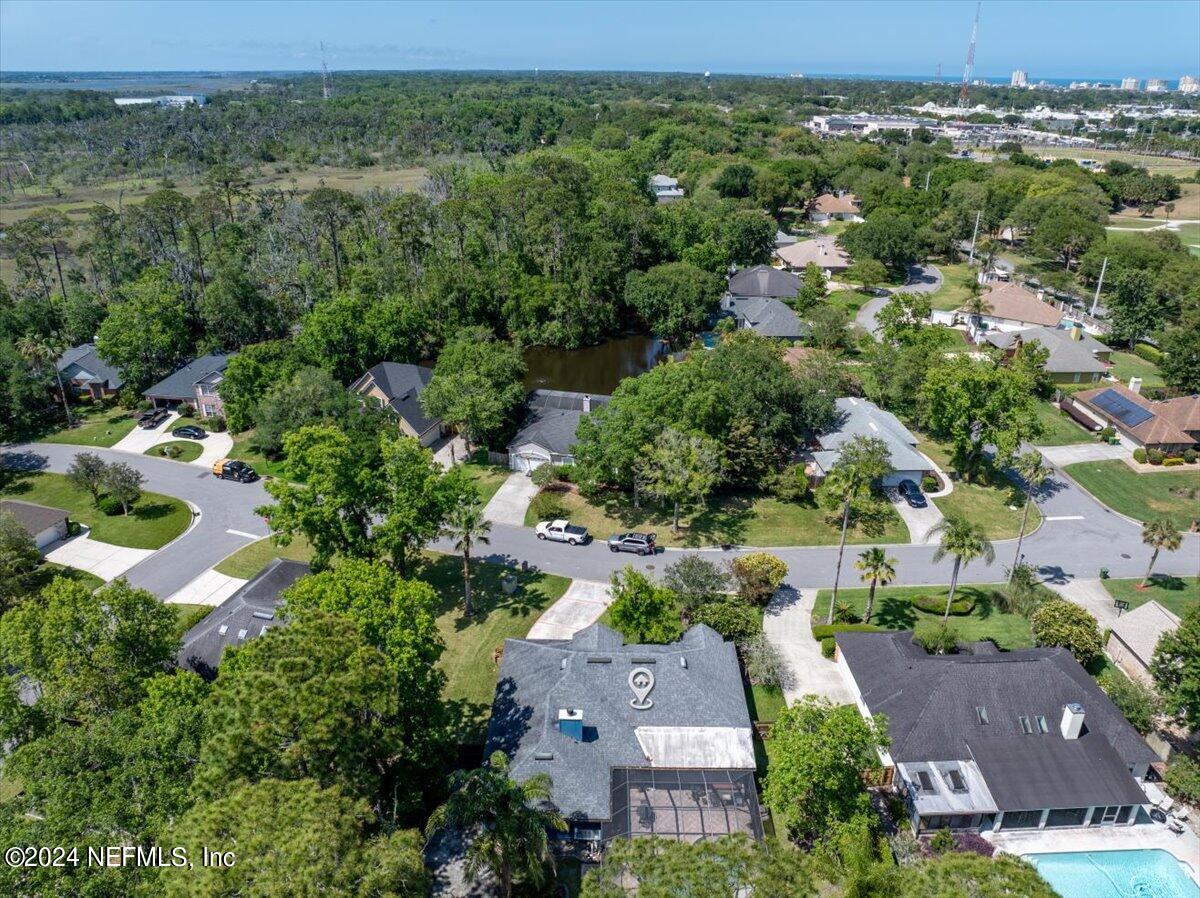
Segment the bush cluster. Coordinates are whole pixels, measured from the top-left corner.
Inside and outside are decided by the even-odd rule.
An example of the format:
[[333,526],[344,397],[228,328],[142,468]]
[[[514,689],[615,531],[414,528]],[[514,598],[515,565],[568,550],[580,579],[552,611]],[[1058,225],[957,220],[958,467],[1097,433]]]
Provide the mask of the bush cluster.
[[[945,613],[945,599],[939,596],[922,594],[911,597],[910,602],[914,608],[927,613],[940,615]],[[976,606],[973,598],[961,594],[954,599],[951,605],[950,614],[956,616],[970,615]]]
[[1163,462],[1165,457],[1163,451],[1152,448],[1146,451],[1146,454],[1148,462],[1153,465],[1161,465]]
[[114,497],[108,496],[104,496],[99,501],[97,506],[100,511],[107,516],[113,516],[123,514],[123,507],[120,501]]
[[1182,466],[1185,464],[1185,460],[1181,457],[1168,457],[1163,460],[1163,467],[1169,467]]
[[1170,793],[1177,798],[1184,801],[1193,806],[1200,806],[1200,762],[1186,756],[1180,755],[1171,762],[1165,773],[1165,783]]
[[1150,344],[1138,343],[1133,350],[1135,354],[1144,360],[1157,364],[1161,363],[1164,357],[1163,352]]
[[1138,447],[1132,452],[1134,460],[1144,465],[1147,461],[1147,452],[1143,447]]

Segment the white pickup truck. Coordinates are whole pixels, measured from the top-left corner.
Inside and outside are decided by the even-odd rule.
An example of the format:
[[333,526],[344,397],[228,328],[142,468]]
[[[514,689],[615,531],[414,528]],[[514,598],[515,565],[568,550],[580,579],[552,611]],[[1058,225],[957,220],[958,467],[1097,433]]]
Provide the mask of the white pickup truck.
[[588,538],[587,528],[571,525],[567,520],[561,520],[545,521],[536,524],[535,531],[538,539],[565,542],[571,545],[584,544]]

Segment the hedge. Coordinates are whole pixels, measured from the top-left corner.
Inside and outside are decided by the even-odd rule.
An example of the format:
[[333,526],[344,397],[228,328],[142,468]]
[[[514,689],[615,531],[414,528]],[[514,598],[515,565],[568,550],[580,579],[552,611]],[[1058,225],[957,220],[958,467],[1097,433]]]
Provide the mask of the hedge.
[[836,641],[832,635],[820,640],[821,652],[823,656],[828,659],[833,659],[836,649]]
[[1181,466],[1185,464],[1185,460],[1180,457],[1166,457],[1163,462],[1163,467],[1168,467]]
[[1145,464],[1147,461],[1147,452],[1145,448],[1139,447],[1132,452],[1134,460],[1139,463]]
[[880,632],[884,629],[873,624],[855,623],[835,623],[833,624],[813,624],[812,629],[813,638],[819,641],[829,638],[840,632]]
[[1140,343],[1135,346],[1133,351],[1136,355],[1144,360],[1157,364],[1161,362],[1164,356],[1163,352],[1150,344]]
[[[911,597],[910,602],[914,607],[921,611],[932,614],[945,614],[945,601],[943,597],[922,594]],[[974,599],[960,594],[951,605],[950,614],[957,616],[968,615],[975,609]]]

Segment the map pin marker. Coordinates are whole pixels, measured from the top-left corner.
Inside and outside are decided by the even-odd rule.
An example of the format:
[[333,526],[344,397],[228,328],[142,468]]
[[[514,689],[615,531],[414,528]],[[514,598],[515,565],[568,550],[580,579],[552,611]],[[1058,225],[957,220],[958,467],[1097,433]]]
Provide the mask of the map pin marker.
[[652,707],[653,703],[648,697],[655,684],[653,673],[648,669],[640,667],[632,670],[629,675],[629,684],[635,696],[630,702],[632,707],[639,710],[643,710]]

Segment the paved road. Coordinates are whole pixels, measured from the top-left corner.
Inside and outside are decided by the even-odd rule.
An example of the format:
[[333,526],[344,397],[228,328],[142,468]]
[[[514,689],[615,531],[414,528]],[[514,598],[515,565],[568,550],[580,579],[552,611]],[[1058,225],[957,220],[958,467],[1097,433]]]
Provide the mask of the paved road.
[[125,575],[132,585],[146,589],[165,599],[202,574],[225,557],[250,542],[270,534],[265,523],[252,512],[254,508],[271,500],[260,483],[246,484],[219,480],[195,465],[126,452],[56,444],[36,444],[6,447],[0,453],[0,466],[64,473],[75,455],[82,451],[94,452],[106,461],[127,463],[146,476],[145,489],[183,499],[202,512],[191,529],[172,543],[127,571]]
[[886,295],[870,300],[860,308],[855,317],[856,323],[878,340],[876,315],[886,304],[892,293],[934,293],[942,287],[943,277],[939,269],[931,264],[909,266],[905,284],[892,290]]
[[[129,571],[129,581],[166,598],[253,537],[267,536],[266,525],[252,510],[269,499],[260,485],[220,481],[190,465],[149,457],[94,449],[103,458],[131,463],[147,477],[147,489],[185,499],[202,509],[202,516],[192,531]],[[1045,519],[1040,529],[1025,539],[1022,549],[1026,562],[1038,566],[1043,578],[1058,583],[1097,578],[1101,567],[1107,567],[1114,578],[1142,576],[1150,551],[1141,543],[1139,526],[1111,512],[1062,476],[1051,478],[1037,500]],[[602,539],[577,547],[537,540],[530,529],[494,523],[486,556],[490,561],[531,566],[568,577],[602,581],[627,564],[648,571],[659,571],[688,550],[669,549],[649,558],[610,553]],[[771,548],[790,567],[789,582],[795,585],[832,584],[836,562],[837,547]],[[889,554],[897,559],[898,584],[932,584],[948,582],[952,564],[950,558],[934,564],[932,546],[896,545],[887,547]],[[40,444],[7,449],[0,461],[62,472],[81,447]],[[1161,554],[1156,571],[1184,576],[1200,573],[1200,535],[1186,534],[1180,551]],[[961,572],[960,582],[995,582],[1003,578],[1003,569],[1014,561],[1015,539],[996,542],[997,560],[990,566],[976,560]],[[851,560],[864,546],[848,547],[843,567],[843,583],[857,584]],[[730,558],[744,550],[698,549],[712,559]],[[432,547],[453,552],[448,542],[438,542]]]

